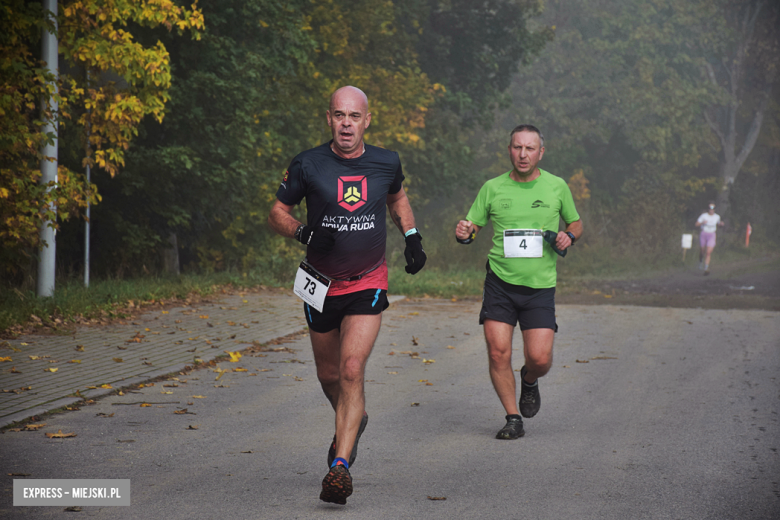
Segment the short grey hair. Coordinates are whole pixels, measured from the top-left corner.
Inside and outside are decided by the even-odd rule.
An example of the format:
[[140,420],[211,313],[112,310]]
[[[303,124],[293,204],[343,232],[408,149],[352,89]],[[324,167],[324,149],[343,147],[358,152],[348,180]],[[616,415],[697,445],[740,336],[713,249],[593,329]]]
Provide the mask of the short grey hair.
[[539,136],[540,142],[540,147],[544,148],[544,137],[540,130],[536,127],[532,125],[528,124],[522,124],[517,126],[511,131],[510,136],[510,146],[512,141],[514,134],[520,132],[531,132],[535,133]]

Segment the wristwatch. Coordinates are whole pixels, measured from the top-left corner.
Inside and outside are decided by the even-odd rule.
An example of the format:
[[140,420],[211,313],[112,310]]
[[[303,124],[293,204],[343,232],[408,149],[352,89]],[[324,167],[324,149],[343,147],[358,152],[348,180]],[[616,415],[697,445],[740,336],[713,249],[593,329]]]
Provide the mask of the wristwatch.
[[570,245],[574,245],[576,238],[574,234],[571,232],[567,231],[565,233],[570,237],[572,244]]

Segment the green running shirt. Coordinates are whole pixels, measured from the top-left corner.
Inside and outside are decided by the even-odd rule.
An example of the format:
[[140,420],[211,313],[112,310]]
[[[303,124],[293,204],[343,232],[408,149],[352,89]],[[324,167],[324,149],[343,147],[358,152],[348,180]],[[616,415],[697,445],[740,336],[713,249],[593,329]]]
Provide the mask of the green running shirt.
[[493,246],[488,255],[491,268],[506,283],[534,288],[555,288],[557,278],[556,265],[557,255],[546,241],[543,247],[543,256],[538,258],[504,258],[503,233],[505,229],[533,229],[559,231],[559,217],[569,224],[580,219],[570,190],[564,180],[540,169],[540,177],[530,182],[516,182],[510,178],[511,171],[488,181],[482,186],[466,218],[482,228],[492,219],[494,229]]

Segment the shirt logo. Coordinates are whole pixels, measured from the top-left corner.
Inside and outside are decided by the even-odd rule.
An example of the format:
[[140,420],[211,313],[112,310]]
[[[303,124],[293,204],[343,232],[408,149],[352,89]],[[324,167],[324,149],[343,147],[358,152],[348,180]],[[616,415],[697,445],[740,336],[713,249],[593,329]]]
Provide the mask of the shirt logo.
[[545,208],[549,208],[550,206],[542,201],[541,200],[537,200],[533,202],[531,208],[538,208],[540,207]]
[[288,179],[289,173],[289,171],[286,171],[283,178],[282,183],[281,181],[281,186],[285,188],[286,190],[287,186],[286,184]]
[[499,200],[500,209],[510,209],[512,205],[512,200],[510,199],[503,199]]
[[339,205],[351,212],[356,210],[367,203],[367,176],[345,176],[338,178],[338,183]]

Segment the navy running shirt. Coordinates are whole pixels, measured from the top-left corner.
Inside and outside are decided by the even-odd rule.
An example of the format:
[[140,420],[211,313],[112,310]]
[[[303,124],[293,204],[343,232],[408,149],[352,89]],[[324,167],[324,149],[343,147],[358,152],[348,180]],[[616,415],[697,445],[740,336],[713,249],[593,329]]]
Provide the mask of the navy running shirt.
[[276,194],[278,200],[287,205],[297,205],[306,197],[307,215],[307,224],[313,228],[327,227],[335,232],[335,247],[330,253],[325,254],[309,247],[307,253],[308,262],[318,270],[332,278],[346,278],[359,275],[381,263],[384,259],[386,247],[386,200],[388,194],[396,194],[401,190],[404,177],[398,153],[374,146],[365,145],[365,152],[359,158],[347,159],[341,158],[332,151],[329,142],[303,152],[293,159]]

